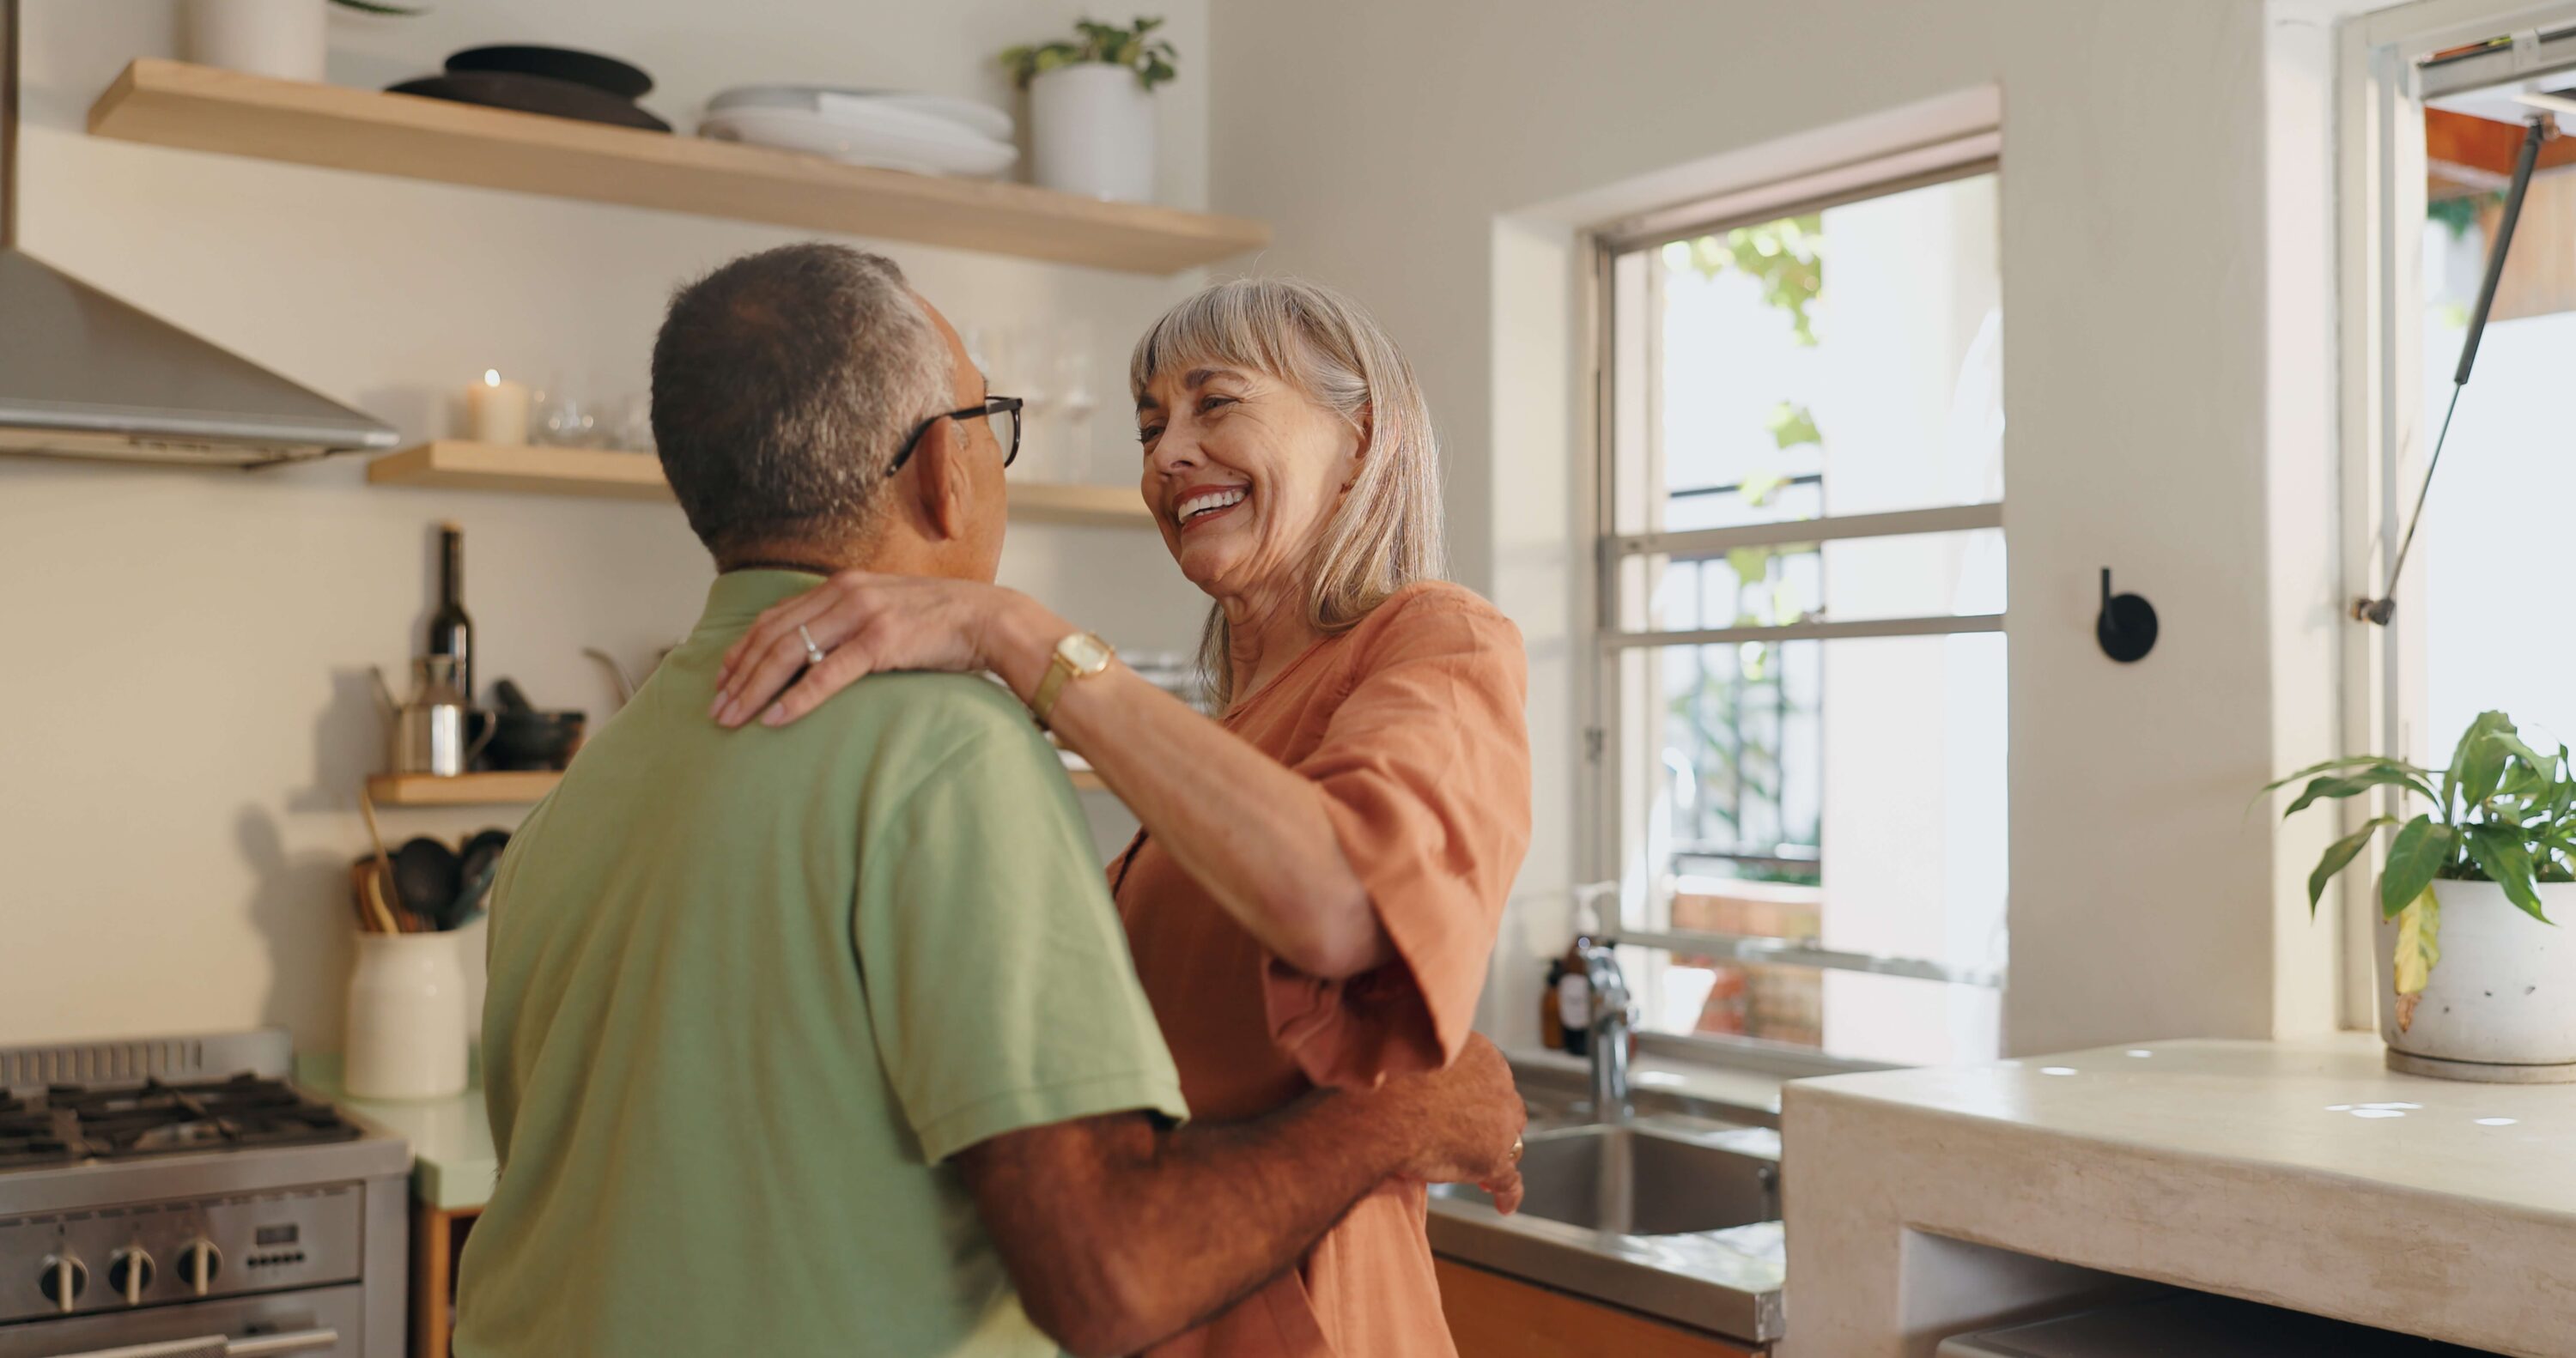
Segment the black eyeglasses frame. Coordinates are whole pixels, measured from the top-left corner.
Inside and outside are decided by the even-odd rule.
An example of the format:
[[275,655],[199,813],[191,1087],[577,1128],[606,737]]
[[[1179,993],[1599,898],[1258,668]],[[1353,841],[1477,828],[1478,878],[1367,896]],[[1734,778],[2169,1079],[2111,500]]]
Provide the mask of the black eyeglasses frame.
[[1025,403],[1022,397],[989,395],[980,406],[950,411],[929,417],[918,425],[889,464],[887,476],[891,477],[900,471],[929,430],[941,421],[987,418],[997,413],[1011,416],[1011,437],[1009,446],[1004,451],[1004,465],[1006,469],[1014,462],[1020,445],[1023,425],[1021,414]]

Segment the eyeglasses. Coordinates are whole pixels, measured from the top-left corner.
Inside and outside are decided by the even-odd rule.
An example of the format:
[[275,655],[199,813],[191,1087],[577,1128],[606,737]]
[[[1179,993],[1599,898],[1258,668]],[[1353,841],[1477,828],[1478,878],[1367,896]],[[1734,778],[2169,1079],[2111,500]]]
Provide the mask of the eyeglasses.
[[1004,465],[1007,469],[1015,460],[1019,447],[1023,398],[989,394],[982,405],[943,413],[924,420],[912,433],[890,464],[886,475],[890,477],[899,472],[928,431],[942,420],[984,418],[989,419],[996,439],[1004,450]]

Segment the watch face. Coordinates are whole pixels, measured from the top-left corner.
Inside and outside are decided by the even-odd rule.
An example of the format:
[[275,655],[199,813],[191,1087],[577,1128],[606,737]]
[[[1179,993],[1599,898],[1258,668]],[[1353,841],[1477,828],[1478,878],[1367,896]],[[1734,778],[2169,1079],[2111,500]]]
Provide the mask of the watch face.
[[1096,672],[1106,667],[1112,657],[1112,650],[1097,637],[1088,633],[1078,633],[1062,639],[1057,648],[1058,652],[1078,673],[1087,674]]

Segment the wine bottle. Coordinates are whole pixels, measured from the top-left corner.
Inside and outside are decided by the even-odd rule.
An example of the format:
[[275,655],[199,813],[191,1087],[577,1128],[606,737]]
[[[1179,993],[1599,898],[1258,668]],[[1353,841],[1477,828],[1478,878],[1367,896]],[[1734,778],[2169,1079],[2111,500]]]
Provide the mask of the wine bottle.
[[457,685],[469,708],[475,703],[473,636],[472,623],[462,604],[462,529],[457,523],[448,522],[441,525],[439,604],[429,620],[426,653],[432,656],[450,656],[455,659]]

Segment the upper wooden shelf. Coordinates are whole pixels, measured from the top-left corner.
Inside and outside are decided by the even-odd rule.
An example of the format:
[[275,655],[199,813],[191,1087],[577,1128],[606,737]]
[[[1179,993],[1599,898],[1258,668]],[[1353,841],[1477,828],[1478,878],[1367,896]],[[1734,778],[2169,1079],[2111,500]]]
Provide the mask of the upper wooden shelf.
[[[650,455],[621,451],[497,445],[442,439],[384,455],[369,462],[366,479],[375,484],[669,501],[672,496],[657,460]],[[1009,481],[1009,513],[1022,520],[1100,527],[1150,527],[1153,519],[1134,491],[1123,487]]]
[[786,151],[359,89],[264,77],[144,57],[132,62],[89,110],[88,130],[98,136],[334,168],[917,242],[1148,274],[1168,274],[1261,248],[1270,239],[1267,225],[1251,220],[1149,205],[1104,202],[1015,183],[947,178],[857,166]]
[[419,807],[530,804],[543,799],[559,782],[563,774],[552,771],[490,772],[445,776],[422,774],[376,774],[367,779],[368,796],[376,805]]

